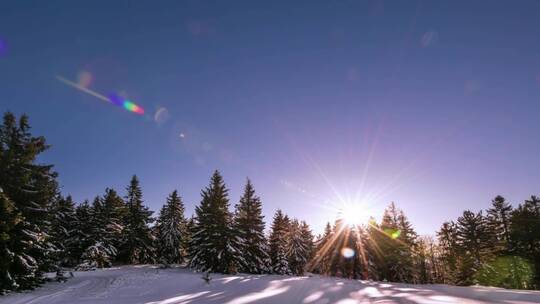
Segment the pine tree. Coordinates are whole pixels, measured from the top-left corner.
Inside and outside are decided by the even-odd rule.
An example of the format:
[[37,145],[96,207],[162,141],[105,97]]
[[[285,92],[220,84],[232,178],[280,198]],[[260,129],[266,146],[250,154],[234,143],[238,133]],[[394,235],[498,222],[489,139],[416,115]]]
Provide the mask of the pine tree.
[[205,271],[227,273],[232,273],[236,272],[239,266],[245,263],[242,258],[242,254],[239,249],[240,243],[232,229],[232,216],[229,210],[228,190],[225,185],[222,177],[216,169],[211,179],[210,184],[206,189],[202,191],[202,199],[200,205],[195,208],[196,219],[190,244],[190,266],[200,271]]
[[12,271],[11,267],[13,264],[15,256],[14,256],[11,245],[13,240],[13,232],[18,222],[22,221],[22,217],[16,208],[14,204],[3,192],[0,187],[0,295],[10,290],[15,289],[18,285],[11,273]]
[[510,227],[510,239],[513,247],[516,254],[528,260],[534,267],[534,274],[530,288],[540,289],[540,199],[535,196],[530,196],[532,197],[518,206],[511,214]]
[[309,263],[309,270],[314,273],[323,274],[328,274],[329,271],[330,257],[328,253],[332,245],[332,240],[333,234],[332,227],[329,222],[327,222],[323,234],[318,237],[314,244],[314,251],[312,255],[312,258]]
[[458,262],[460,251],[458,243],[457,230],[456,224],[453,222],[445,222],[437,233],[439,244],[441,251],[441,259],[444,265],[443,267],[442,282],[448,284],[457,284],[458,266]]
[[492,246],[496,252],[509,251],[510,249],[510,233],[509,229],[510,223],[510,215],[512,211],[512,206],[506,202],[505,198],[499,195],[492,200],[492,207],[487,210],[486,224],[492,240]]
[[456,232],[458,244],[462,252],[458,273],[457,282],[458,284],[469,285],[476,282],[475,277],[476,272],[483,266],[483,263],[491,258],[491,249],[489,243],[490,236],[487,227],[485,218],[482,214],[482,211],[476,214],[468,210],[463,213],[463,215],[457,219],[457,228]]
[[109,217],[110,215],[105,206],[104,201],[101,197],[97,196],[93,202],[90,211],[90,216],[92,224],[89,235],[89,246],[85,248],[82,256],[84,263],[78,266],[79,269],[98,267],[100,268],[112,266],[111,265],[118,252],[116,247],[114,246],[115,238],[118,234],[116,223]]
[[75,205],[70,195],[65,198],[59,195],[54,201],[50,211],[53,216],[51,223],[51,229],[50,234],[52,239],[52,243],[60,250],[58,258],[60,266],[74,266],[77,261],[72,259],[73,251],[77,249],[77,245],[72,243],[76,228],[77,222],[75,211]]
[[418,280],[417,268],[414,262],[415,258],[414,254],[417,252],[417,240],[418,236],[412,227],[412,225],[401,209],[398,216],[398,226],[399,236],[396,238],[398,241],[400,249],[401,261],[401,277],[404,282],[417,282]]
[[[7,250],[12,258],[9,263],[2,264],[5,269],[0,270],[0,273],[9,273],[12,288],[26,289],[35,287],[42,282],[41,273],[49,269],[54,263],[54,257],[57,250],[51,242],[48,234],[49,224],[48,210],[57,192],[56,174],[52,169],[51,165],[36,164],[36,158],[49,147],[43,137],[33,137],[30,133],[30,129],[27,116],[23,115],[18,121],[13,114],[8,112],[4,116],[3,124],[0,128],[0,187],[5,198],[13,204],[14,210],[11,215],[20,214],[14,217],[17,221],[10,233],[10,239]],[[2,284],[0,285],[7,286],[11,284]]]
[[310,261],[313,257],[315,253],[314,250],[315,250],[314,237],[314,236],[309,226],[305,221],[301,221],[300,224],[300,229],[302,241],[306,249],[306,253],[307,261]]
[[142,197],[142,191],[140,187],[138,178],[135,174],[131,179],[130,184],[127,188],[127,194],[125,198],[126,209],[126,214],[124,218],[124,228],[122,234],[120,257],[121,261],[131,264],[150,263],[154,261],[153,237],[150,229],[148,225],[153,222],[152,213],[144,204]]
[[274,216],[269,241],[269,252],[271,264],[271,269],[273,273],[280,274],[290,274],[291,272],[288,261],[287,256],[287,235],[290,223],[288,217],[283,214],[281,210],[277,210]]
[[102,217],[104,222],[103,239],[109,245],[114,247],[117,252],[122,245],[121,241],[124,228],[124,220],[127,214],[127,208],[123,200],[114,189],[106,187],[102,202]]
[[94,200],[89,214],[91,225],[88,230],[87,241],[87,245],[82,254],[84,264],[79,267],[107,267],[111,266],[118,253],[119,239],[121,237],[123,229],[119,216],[123,213],[123,205],[121,199],[114,190],[107,188],[104,199],[98,196]]
[[162,208],[158,217],[156,226],[159,261],[165,264],[182,263],[184,259],[186,250],[185,245],[187,230],[187,222],[184,216],[184,205],[176,190],[174,190],[169,196],[166,203]]
[[183,244],[182,245],[184,249],[185,247],[185,254],[187,259],[189,259],[191,250],[190,245],[192,241],[192,236],[195,231],[195,225],[196,221],[194,215],[192,215],[186,223],[185,236],[183,240]]
[[287,234],[286,253],[290,270],[295,275],[302,275],[304,272],[304,268],[307,263],[309,254],[308,250],[307,245],[304,238],[299,221],[297,219],[293,219],[289,225],[289,229]]
[[70,254],[70,260],[72,260],[74,264],[78,264],[82,263],[83,259],[83,254],[88,247],[92,245],[92,234],[93,230],[92,213],[91,207],[88,201],[87,200],[75,207],[75,216],[76,222],[74,226],[75,227],[71,237],[67,241],[71,249]]
[[241,265],[241,271],[248,273],[264,273],[269,271],[269,257],[267,253],[268,248],[267,241],[264,235],[264,227],[265,229],[264,217],[262,214],[262,203],[260,199],[255,193],[255,191],[249,179],[248,179],[242,196],[239,203],[236,208],[234,223],[234,231],[240,239],[240,248],[246,264]]
[[372,229],[372,237],[380,251],[385,254],[377,257],[376,265],[377,271],[383,280],[399,282],[414,282],[414,277],[413,258],[412,253],[414,249],[414,242],[417,234],[412,229],[402,211],[398,210],[394,203],[391,203],[389,207],[385,210],[380,226],[376,229]]

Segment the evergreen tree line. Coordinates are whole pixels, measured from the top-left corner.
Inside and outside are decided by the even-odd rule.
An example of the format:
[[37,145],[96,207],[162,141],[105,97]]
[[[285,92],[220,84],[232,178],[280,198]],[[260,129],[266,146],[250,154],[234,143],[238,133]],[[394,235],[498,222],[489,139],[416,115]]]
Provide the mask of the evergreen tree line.
[[392,203],[385,211],[380,224],[372,219],[367,225],[357,226],[349,226],[339,219],[333,225],[327,224],[324,232],[315,242],[315,255],[308,265],[308,269],[314,273],[358,279],[414,283],[442,283],[456,285],[471,285],[476,284],[521,289],[540,289],[540,198],[533,196],[514,208],[501,196],[496,196],[486,214],[481,211],[477,213],[467,210],[456,221],[445,222],[437,233],[437,237],[419,236],[414,230],[404,213]]
[[314,273],[357,279],[413,283],[431,283],[436,280],[432,275],[431,266],[428,255],[433,244],[429,238],[422,238],[417,235],[403,211],[398,209],[392,202],[384,212],[381,222],[377,223],[372,217],[367,225],[349,225],[343,219],[338,218],[333,225],[327,223],[324,233],[315,241],[316,253],[307,268]]
[[186,220],[183,201],[176,190],[171,193],[156,218],[144,203],[142,191],[137,176],[133,176],[123,196],[111,188],[106,188],[104,194],[77,205],[69,195],[65,197],[60,193],[52,165],[45,165],[37,163],[37,157],[49,147],[43,137],[31,136],[27,117],[23,116],[18,119],[11,113],[6,113],[0,129],[0,294],[10,290],[32,289],[44,282],[43,272],[56,271],[62,276],[61,268],[67,267],[82,270],[121,264],[161,263],[165,265],[186,263],[191,267],[200,271],[231,273],[239,272],[260,273],[302,274],[313,248],[313,237],[308,225],[295,219],[291,220],[279,210],[276,214],[270,240],[264,235],[265,223],[262,214],[262,203],[248,179],[243,194],[233,212],[229,211],[228,190],[219,172],[215,171],[208,186],[202,192],[202,199],[191,219]]
[[7,112],[0,128],[0,292],[34,288],[43,282],[43,273],[69,267],[80,269],[142,263],[184,264],[196,270],[208,272],[300,275],[309,272],[349,278],[412,283],[444,283],[462,285],[478,284],[517,288],[540,288],[540,200],[534,196],[514,208],[499,195],[485,214],[466,211],[454,222],[444,223],[435,238],[418,236],[404,212],[391,203],[384,212],[380,224],[373,219],[366,225],[350,225],[338,218],[333,225],[328,223],[323,234],[315,238],[306,222],[290,218],[279,209],[275,214],[268,234],[266,234],[261,200],[248,179],[242,196],[231,212],[228,190],[219,171],[214,172],[207,187],[201,191],[201,200],[191,218],[187,219],[181,197],[176,190],[168,196],[157,217],[145,206],[139,180],[134,175],[122,196],[111,187],[92,200],[76,204],[70,196],[64,197],[59,190],[56,173],[51,165],[37,163],[37,157],[49,147],[44,138],[31,135],[27,116],[18,118]]
[[479,284],[505,287],[510,288],[531,288],[540,289],[540,198],[532,196],[514,208],[501,196],[497,196],[492,201],[491,207],[484,214],[481,210],[477,213],[467,210],[455,221],[445,222],[437,234],[439,242],[440,274],[440,280],[445,283],[462,285]]

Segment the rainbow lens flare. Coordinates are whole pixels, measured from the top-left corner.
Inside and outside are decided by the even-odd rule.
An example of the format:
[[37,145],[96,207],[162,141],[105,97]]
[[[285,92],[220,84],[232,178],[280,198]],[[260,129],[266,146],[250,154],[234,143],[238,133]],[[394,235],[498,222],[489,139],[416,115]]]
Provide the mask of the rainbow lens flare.
[[85,84],[91,84],[87,81],[83,83],[76,83],[64,78],[60,76],[56,76],[57,79],[63,83],[75,88],[81,91],[97,98],[104,101],[114,104],[127,110],[134,113],[141,115],[145,113],[142,107],[122,97],[117,94],[112,94],[107,97],[99,93],[88,88],[83,86]]
[[136,104],[128,100],[124,99],[120,96],[116,94],[112,94],[110,95],[109,96],[109,101],[114,104],[118,106],[122,107],[127,110],[138,114],[144,114],[144,109]]
[[139,114],[144,114],[144,109],[141,107],[128,100],[127,100],[123,102],[123,107],[129,111]]

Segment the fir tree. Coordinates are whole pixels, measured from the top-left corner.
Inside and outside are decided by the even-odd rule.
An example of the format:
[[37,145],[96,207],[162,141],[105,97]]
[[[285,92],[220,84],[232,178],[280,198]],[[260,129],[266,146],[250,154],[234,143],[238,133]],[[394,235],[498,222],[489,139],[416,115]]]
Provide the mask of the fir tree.
[[459,248],[457,234],[457,228],[455,222],[445,222],[437,233],[439,244],[441,251],[441,258],[443,262],[444,266],[443,267],[442,282],[448,284],[455,284],[457,281],[458,259],[459,257]]
[[0,187],[5,198],[12,203],[14,208],[12,214],[17,220],[15,226],[10,229],[10,240],[7,246],[11,258],[9,263],[4,262],[0,273],[8,273],[12,284],[0,284],[5,287],[9,285],[15,288],[25,289],[35,287],[42,281],[41,273],[49,269],[54,263],[54,258],[57,250],[51,242],[48,234],[49,224],[48,210],[57,192],[56,173],[52,171],[52,166],[37,164],[35,159],[48,148],[43,137],[33,137],[30,133],[30,129],[27,116],[23,115],[18,121],[13,114],[8,112],[4,116],[3,124],[0,128]]
[[301,221],[300,224],[300,231],[303,244],[306,249],[306,253],[307,261],[310,261],[313,257],[315,253],[314,250],[315,250],[314,237],[314,236],[309,226],[305,221]]
[[468,210],[463,213],[463,215],[457,219],[457,228],[456,232],[458,244],[462,253],[458,271],[457,282],[458,284],[469,285],[476,282],[474,277],[476,273],[483,265],[483,263],[491,257],[491,249],[489,243],[490,236],[487,227],[485,219],[481,212],[476,214]]
[[510,237],[515,253],[527,259],[534,267],[534,276],[532,280],[532,288],[540,289],[540,199],[535,196],[530,196],[532,197],[518,206],[511,214],[510,229]]
[[15,206],[3,192],[0,187],[0,295],[10,290],[15,289],[18,285],[11,273],[12,271],[11,267],[13,264],[15,257],[12,250],[13,232],[17,223],[23,220]]
[[114,189],[106,188],[105,191],[102,202],[102,217],[104,222],[103,239],[106,243],[114,247],[117,252],[121,245],[122,234],[125,227],[124,224],[124,220],[127,214],[127,209],[123,200]]
[[273,273],[280,274],[290,274],[291,272],[288,261],[287,256],[287,235],[290,223],[288,217],[283,214],[281,210],[277,210],[274,216],[269,241],[269,252],[271,264],[271,269]]
[[121,249],[120,256],[122,261],[132,264],[149,263],[154,261],[153,237],[150,229],[148,225],[153,222],[152,213],[144,204],[142,197],[142,191],[140,187],[138,178],[135,174],[131,179],[130,184],[127,188],[127,194],[125,198],[126,210],[126,214],[124,218],[124,228],[122,234]]
[[333,234],[332,227],[329,222],[327,222],[323,234],[318,237],[314,244],[314,250],[312,256],[312,258],[309,263],[309,271],[320,274],[327,274],[329,270],[330,256],[329,258],[328,252],[331,247],[331,245]]
[[492,245],[495,251],[501,252],[502,251],[509,251],[510,241],[510,233],[509,229],[510,223],[510,215],[512,211],[512,206],[506,202],[505,198],[499,195],[495,197],[492,201],[492,207],[487,210],[486,224],[492,240]]
[[255,193],[255,191],[249,179],[248,179],[244,189],[244,193],[236,207],[234,229],[234,231],[240,239],[240,248],[246,264],[241,265],[241,271],[248,273],[264,273],[269,271],[269,257],[267,253],[268,248],[267,241],[264,235],[264,227],[265,229],[264,217],[262,214],[262,203],[260,199]]
[[192,240],[192,236],[195,231],[195,224],[196,220],[194,215],[192,215],[186,223],[185,236],[183,239],[183,243],[182,245],[185,250],[186,258],[189,259],[191,250],[190,249],[190,245]]
[[287,238],[286,251],[289,267],[291,271],[294,275],[302,275],[304,272],[304,268],[307,263],[309,254],[307,245],[304,238],[299,221],[297,219],[293,219],[289,225],[289,229],[287,234]]
[[211,179],[210,184],[206,189],[202,191],[202,199],[200,205],[195,208],[196,219],[190,244],[190,266],[198,270],[205,271],[227,273],[233,273],[237,271],[239,265],[243,265],[242,254],[239,250],[240,245],[238,240],[232,230],[232,216],[228,210],[229,206],[228,191],[219,172],[216,170]]
[[414,262],[415,258],[415,254],[417,251],[417,240],[418,236],[412,227],[412,225],[401,209],[398,216],[398,227],[399,235],[395,238],[398,242],[400,250],[401,260],[401,277],[404,282],[416,282],[418,277],[417,272],[417,268]]
[[84,202],[79,205],[75,208],[75,215],[76,223],[74,226],[74,230],[71,237],[66,241],[69,243],[69,247],[72,248],[70,254],[70,259],[75,262],[73,264],[78,264],[82,262],[82,257],[87,248],[92,245],[93,240],[92,239],[93,226],[92,217],[92,210],[89,203],[86,199]]
[[121,236],[122,228],[118,214],[122,212],[116,208],[121,208],[121,200],[113,189],[106,189],[105,198],[97,197],[94,200],[90,212],[90,217],[92,224],[89,230],[88,241],[89,246],[83,252],[82,257],[85,263],[84,267],[107,267],[111,266],[118,252],[119,237]]
[[402,282],[413,282],[414,278],[413,258],[412,254],[416,232],[415,234],[402,211],[398,210],[393,202],[385,211],[380,226],[376,229],[371,230],[372,234],[371,236],[380,250],[385,254],[377,258],[376,267],[381,279],[385,279],[389,281]]
[[89,245],[83,252],[82,256],[84,263],[78,268],[107,267],[112,266],[112,261],[116,256],[118,251],[114,245],[115,239],[114,237],[117,235],[115,223],[111,221],[103,200],[101,197],[97,196],[93,202],[90,211],[90,216],[92,223],[89,236]]
[[162,208],[159,216],[157,220],[156,230],[157,232],[158,254],[160,262],[165,264],[182,263],[185,256],[185,245],[187,234],[187,223],[184,214],[184,206],[176,190],[174,190],[169,196],[166,203]]
[[75,211],[75,205],[70,195],[65,198],[60,195],[58,195],[53,204],[51,210],[53,217],[51,221],[51,229],[50,233],[53,243],[60,251],[58,258],[60,266],[74,266],[77,261],[72,259],[74,253],[77,249],[77,245],[72,242],[75,233],[77,222]]

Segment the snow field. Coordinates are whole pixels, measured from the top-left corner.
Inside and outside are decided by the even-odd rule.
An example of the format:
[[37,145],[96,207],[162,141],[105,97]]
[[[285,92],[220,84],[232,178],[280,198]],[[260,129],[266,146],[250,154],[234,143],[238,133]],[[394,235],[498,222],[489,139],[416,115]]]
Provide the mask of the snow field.
[[155,266],[129,266],[84,272],[75,272],[75,277],[64,283],[49,283],[33,291],[0,296],[0,304],[84,304],[88,303],[149,304],[200,304],[215,303],[226,304],[271,303],[282,304],[297,303],[304,304],[407,303],[433,304],[437,303],[450,304],[475,304],[479,303],[512,304],[540,303],[540,291],[510,290],[487,287],[459,287],[443,285],[419,285],[349,280],[316,276],[297,277],[273,275],[226,275],[212,274],[211,284],[207,284],[201,279],[202,273],[195,273],[188,269],[180,268],[160,269]]

